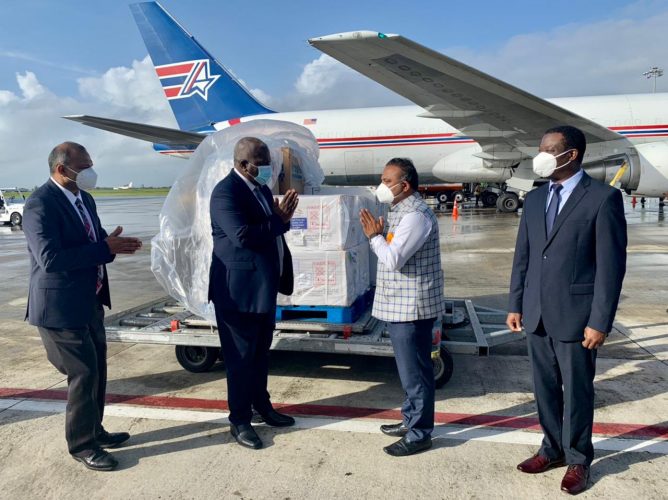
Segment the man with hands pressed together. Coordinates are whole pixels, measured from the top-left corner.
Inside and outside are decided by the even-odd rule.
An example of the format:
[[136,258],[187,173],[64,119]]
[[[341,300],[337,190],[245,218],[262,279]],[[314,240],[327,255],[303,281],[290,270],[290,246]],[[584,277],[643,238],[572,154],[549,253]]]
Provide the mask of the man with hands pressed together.
[[143,245],[138,238],[121,237],[122,229],[119,225],[109,236],[101,226],[93,198],[87,191],[94,188],[97,178],[90,156],[84,147],[71,141],[55,146],[48,158],[50,179],[30,196],[25,204],[23,226],[29,251],[31,268],[28,303],[26,316],[31,324],[37,326],[50,362],[68,378],[68,400],[66,412],[66,437],[70,454],[91,470],[113,470],[119,462],[103,449],[118,446],[129,439],[129,433],[109,433],[102,427],[107,379],[106,340],[103,305],[111,307],[108,278],[106,266],[118,254],[133,254]]
[[383,449],[391,456],[406,456],[426,450],[432,446],[431,435],[434,424],[435,385],[431,358],[432,330],[435,320],[444,313],[443,276],[441,266],[439,232],[437,219],[418,193],[418,174],[410,159],[394,157],[385,167],[376,194],[378,201],[391,205],[386,226],[382,217],[377,219],[366,209],[361,210],[360,217],[364,232],[369,239],[371,248],[378,258],[377,282],[372,313],[374,317],[387,322],[401,383],[406,395],[402,408],[403,422],[396,424],[380,426],[383,433],[401,439]]
[[295,425],[294,419],[273,409],[267,389],[269,351],[275,325],[275,312],[278,292],[289,295],[293,292],[293,272],[291,255],[283,236],[290,228],[290,221],[298,203],[297,193],[292,189],[287,192],[280,203],[273,198],[267,184],[272,178],[270,151],[265,143],[255,137],[247,137],[238,141],[234,150],[234,168],[213,190],[210,203],[213,243],[213,250],[209,281],[209,299],[214,304],[219,335],[226,366],[231,434],[240,445],[257,450],[264,445],[251,424],[253,408],[266,424],[279,427]]
[[568,466],[560,488],[567,493],[576,494],[586,489],[594,453],[592,439],[595,364],[597,351],[612,328],[626,267],[626,223],[621,192],[588,176],[581,168],[586,146],[585,135],[575,127],[561,126],[548,130],[542,138],[538,154],[533,161],[534,173],[550,181],[527,195],[519,226],[511,278],[507,324],[512,331],[526,330],[539,420],[544,433],[542,445],[535,455],[517,466],[524,473],[540,473],[557,466]]

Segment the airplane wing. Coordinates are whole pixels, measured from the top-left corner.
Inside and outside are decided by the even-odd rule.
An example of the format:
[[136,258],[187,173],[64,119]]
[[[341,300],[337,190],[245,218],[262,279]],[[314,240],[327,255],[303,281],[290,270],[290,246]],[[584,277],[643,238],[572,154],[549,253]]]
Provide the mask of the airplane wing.
[[598,124],[450,58],[398,35],[366,31],[330,35],[309,40],[309,44],[424,108],[426,112],[418,116],[441,119],[478,142],[483,151],[477,155],[493,163],[520,160],[528,157],[520,148],[537,147],[545,130],[559,124],[573,125],[583,130],[589,142],[619,141],[622,136]]
[[177,146],[196,146],[205,139],[206,135],[162,127],[136,123],[87,115],[70,115],[62,117],[66,119],[79,122],[89,126],[143,140],[155,143]]

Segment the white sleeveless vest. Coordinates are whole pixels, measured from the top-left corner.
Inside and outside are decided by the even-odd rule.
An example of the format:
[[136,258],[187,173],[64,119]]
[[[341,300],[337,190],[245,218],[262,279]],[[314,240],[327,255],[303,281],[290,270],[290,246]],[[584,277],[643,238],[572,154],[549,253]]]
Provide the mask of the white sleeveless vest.
[[391,208],[388,214],[384,238],[389,233],[394,233],[401,220],[406,214],[419,211],[431,221],[432,229],[425,243],[406,263],[399,271],[392,271],[378,260],[377,282],[372,315],[380,320],[390,322],[403,322],[435,318],[445,313],[444,289],[444,279],[441,267],[439,229],[436,217],[432,211],[424,202],[418,194],[415,193]]

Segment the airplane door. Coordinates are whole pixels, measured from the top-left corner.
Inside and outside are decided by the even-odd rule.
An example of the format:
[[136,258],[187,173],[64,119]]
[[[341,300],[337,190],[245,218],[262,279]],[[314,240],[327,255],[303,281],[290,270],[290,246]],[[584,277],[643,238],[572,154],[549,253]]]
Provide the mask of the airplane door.
[[372,150],[360,150],[358,151],[346,151],[344,157],[346,177],[346,181],[351,184],[358,185],[373,185],[377,183],[381,172],[374,164],[374,155]]

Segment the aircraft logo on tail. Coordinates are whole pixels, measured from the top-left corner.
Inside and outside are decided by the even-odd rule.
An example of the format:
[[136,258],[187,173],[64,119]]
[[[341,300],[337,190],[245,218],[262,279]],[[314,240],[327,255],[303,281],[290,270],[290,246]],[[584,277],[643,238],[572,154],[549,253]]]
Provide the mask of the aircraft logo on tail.
[[162,84],[165,95],[168,100],[187,98],[197,94],[205,100],[208,100],[208,91],[220,76],[220,75],[210,73],[209,59],[202,59],[169,64],[155,67],[156,72]]

